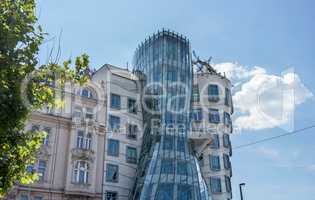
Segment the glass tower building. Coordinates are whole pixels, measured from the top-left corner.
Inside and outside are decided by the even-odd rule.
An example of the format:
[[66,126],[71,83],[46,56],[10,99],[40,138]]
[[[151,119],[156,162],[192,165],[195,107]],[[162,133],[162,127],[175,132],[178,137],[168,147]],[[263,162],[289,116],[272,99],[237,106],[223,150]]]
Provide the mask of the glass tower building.
[[190,127],[191,95],[192,87],[192,73],[191,50],[189,41],[184,37],[169,31],[163,30],[144,41],[137,49],[134,56],[134,63],[135,69],[141,79],[142,97],[142,104],[144,124],[144,131],[143,142],[136,177],[136,182],[132,194],[132,199],[151,200],[209,200],[208,191],[205,182],[202,177],[198,162],[188,139]]

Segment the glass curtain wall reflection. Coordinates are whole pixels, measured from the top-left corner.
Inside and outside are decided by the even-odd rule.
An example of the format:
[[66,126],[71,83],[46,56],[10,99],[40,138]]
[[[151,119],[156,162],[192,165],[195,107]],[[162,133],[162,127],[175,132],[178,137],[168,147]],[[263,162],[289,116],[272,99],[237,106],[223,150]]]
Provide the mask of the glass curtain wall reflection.
[[172,32],[163,30],[144,41],[136,50],[134,58],[134,62],[135,70],[142,79],[142,107],[144,118],[144,135],[142,149],[139,161],[135,186],[132,192],[132,199],[151,200],[205,200],[209,199],[206,185],[201,175],[197,160],[189,144],[187,135],[190,125],[190,102],[192,87],[192,69],[190,43],[186,38]]

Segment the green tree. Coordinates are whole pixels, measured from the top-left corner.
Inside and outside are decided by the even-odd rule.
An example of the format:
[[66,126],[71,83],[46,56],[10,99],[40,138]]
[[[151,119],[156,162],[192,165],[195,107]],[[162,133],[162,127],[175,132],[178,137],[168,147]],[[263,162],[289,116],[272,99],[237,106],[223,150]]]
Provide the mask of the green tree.
[[[37,23],[37,18],[35,14],[35,7],[36,5],[34,0],[1,0],[0,3],[0,197],[6,194],[13,185],[17,183],[25,184],[30,183],[36,179],[36,174],[27,172],[27,167],[35,161],[37,152],[40,147],[44,134],[43,132],[31,131],[24,130],[26,122],[32,111],[40,108],[44,105],[52,106],[56,106],[55,93],[54,87],[62,88],[66,81],[70,81],[82,84],[89,80],[88,56],[84,54],[76,59],[73,67],[70,67],[71,61],[66,61],[61,65],[54,63],[48,63],[44,65],[38,66],[38,55],[39,47],[42,43],[46,35]],[[26,85],[24,80],[28,80]]]

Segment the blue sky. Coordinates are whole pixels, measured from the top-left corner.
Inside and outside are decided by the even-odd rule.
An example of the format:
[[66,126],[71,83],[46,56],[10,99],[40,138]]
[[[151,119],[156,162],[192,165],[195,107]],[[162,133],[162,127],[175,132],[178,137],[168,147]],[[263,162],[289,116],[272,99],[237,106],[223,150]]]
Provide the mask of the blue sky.
[[[173,30],[187,36],[190,40],[193,48],[200,56],[206,58],[213,55],[213,62],[219,70],[224,69],[228,66],[246,71],[252,75],[241,77],[241,84],[235,93],[240,92],[235,97],[240,110],[244,108],[241,101],[246,99],[241,94],[248,92],[241,86],[246,84],[255,88],[255,80],[263,77],[269,84],[273,78],[285,82],[281,74],[288,69],[294,72],[298,80],[293,84],[297,86],[296,93],[301,101],[295,105],[294,120],[294,128],[297,129],[314,124],[315,100],[309,94],[315,93],[315,81],[313,77],[315,73],[315,29],[314,24],[315,14],[313,10],[315,6],[315,1],[309,0],[266,0],[262,1],[254,0],[227,1],[223,0],[211,1],[192,0],[154,1],[146,0],[136,1],[75,1],[71,0],[63,1],[59,0],[49,1],[39,0],[38,13],[40,22],[45,30],[51,35],[47,38],[58,37],[61,31],[61,60],[84,53],[89,54],[92,67],[98,68],[105,63],[121,66],[125,66],[127,62],[131,63],[134,51],[138,44],[148,36],[160,29],[165,28]],[[294,200],[298,199],[311,200],[315,199],[315,128],[305,132],[241,149],[235,150],[232,157],[234,199],[239,199],[238,183],[246,181],[245,194],[246,199],[262,200],[267,198],[271,200]],[[282,125],[266,128],[267,124],[263,124],[259,129],[248,128],[232,138],[233,145],[236,146],[267,137],[283,133],[287,130]],[[46,61],[49,48],[58,43],[57,38],[42,46],[40,54],[41,63]],[[256,65],[262,73],[253,73]],[[267,107],[272,96],[265,98]],[[245,115],[252,110],[245,110]]]

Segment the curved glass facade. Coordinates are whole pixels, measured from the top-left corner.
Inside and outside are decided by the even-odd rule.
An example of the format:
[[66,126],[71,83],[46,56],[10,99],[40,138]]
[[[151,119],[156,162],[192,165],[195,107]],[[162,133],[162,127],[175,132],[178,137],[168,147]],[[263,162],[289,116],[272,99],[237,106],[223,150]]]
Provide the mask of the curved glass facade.
[[191,53],[189,41],[185,38],[172,32],[166,31],[162,31],[150,37],[137,48],[134,58],[134,64],[135,68],[143,77],[142,107],[144,114],[144,129],[143,144],[138,167],[136,181],[133,193],[132,199],[151,200],[209,200],[206,184],[201,175],[197,160],[188,141],[188,133],[190,125],[190,120],[189,115],[191,107],[190,102],[192,82],[192,74]]

